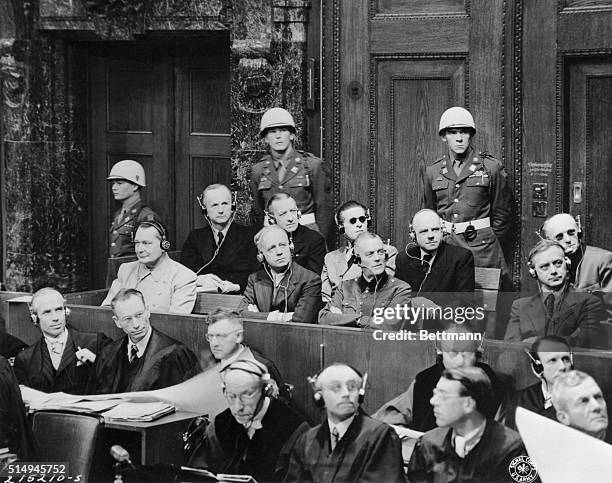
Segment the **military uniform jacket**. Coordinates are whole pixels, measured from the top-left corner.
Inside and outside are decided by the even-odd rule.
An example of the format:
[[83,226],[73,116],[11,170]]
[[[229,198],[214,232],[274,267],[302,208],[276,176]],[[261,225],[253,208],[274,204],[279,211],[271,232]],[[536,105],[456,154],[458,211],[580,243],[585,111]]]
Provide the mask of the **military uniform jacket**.
[[[197,274],[199,275],[213,273],[222,279],[238,284],[243,292],[248,276],[258,268],[256,257],[257,251],[253,242],[254,230],[250,227],[233,222],[229,227],[219,251],[212,262],[204,269]],[[192,230],[184,244],[181,254],[181,263],[196,273],[212,259],[217,247],[217,242],[214,238],[212,229],[208,226],[203,228]]]
[[603,305],[608,317],[612,318],[612,252],[597,247],[589,246],[585,246],[584,255],[578,264],[575,277],[574,287],[577,291],[593,293],[602,299]]
[[110,239],[109,243],[110,251],[110,257],[113,258],[136,254],[133,241],[133,233],[139,224],[145,221],[161,221],[158,215],[148,206],[139,200],[123,217],[120,217],[122,209],[116,210],[110,229]]
[[[349,325],[355,322],[361,326],[376,329],[398,330],[411,323],[401,317],[386,318],[378,324],[373,318],[375,309],[394,308],[398,306],[410,305],[411,287],[405,282],[394,277],[383,274],[386,279],[381,281],[375,293],[368,289],[362,290],[360,283],[361,277],[351,280],[342,282],[335,291],[331,301],[319,312],[319,323],[331,325]],[[335,307],[341,310],[343,314],[338,314],[331,311],[331,307]]]
[[288,194],[295,199],[298,208],[302,214],[315,213],[316,222],[324,237],[326,237],[331,226],[332,212],[330,197],[331,185],[325,163],[320,159],[307,152],[293,150],[283,179],[279,181],[277,169],[270,154],[265,155],[260,162],[253,166],[251,174],[251,188],[254,200],[253,211],[255,221],[259,224],[263,223],[264,211],[270,198],[277,193],[283,192]]
[[390,426],[370,418],[360,410],[341,439],[337,443],[333,451],[331,451],[329,426],[327,421],[309,430],[298,439],[290,456],[289,467],[285,482],[306,482],[329,483],[351,482],[392,483],[405,481],[400,441],[394,430]]
[[487,421],[483,436],[473,449],[464,458],[460,458],[456,453],[451,441],[452,437],[452,428],[436,428],[424,434],[418,441],[412,454],[408,469],[408,481],[413,482],[480,482],[484,483],[503,482],[514,482],[508,470],[510,463],[516,456],[528,456],[518,433],[494,421]]
[[[291,268],[287,272],[275,294],[272,280],[265,270],[261,269],[249,276],[246,290],[238,309],[243,317],[254,318],[267,318],[269,312],[277,310],[281,312],[294,312],[292,322],[311,323],[316,323],[316,317],[320,307],[321,287],[321,281],[319,276],[297,264],[292,262]],[[249,304],[257,305],[259,312],[251,312],[247,310]]]
[[80,363],[77,359],[75,354],[79,347],[88,349],[98,356],[103,348],[113,341],[102,333],[84,332],[68,327],[68,337],[63,351],[61,360],[57,370],[54,369],[46,342],[42,336],[32,345],[16,356],[14,371],[20,383],[35,389],[49,393],[56,392],[64,392],[72,394],[86,394],[88,381],[93,366],[91,362]]
[[452,223],[465,222],[483,218],[490,217],[492,230],[499,239],[511,229],[513,217],[513,210],[514,200],[505,169],[499,161],[470,147],[465,159],[461,173],[457,176],[452,165],[453,161],[447,154],[426,168],[424,197],[425,207],[437,211],[441,218]]
[[[142,362],[139,369],[127,386],[124,392],[143,391],[163,388],[180,383],[200,372],[200,366],[194,353],[180,342],[153,328],[152,333],[142,358]],[[118,392],[122,374],[128,363],[128,337],[124,336],[105,347],[97,356],[90,381],[88,392],[92,394],[105,394]]]

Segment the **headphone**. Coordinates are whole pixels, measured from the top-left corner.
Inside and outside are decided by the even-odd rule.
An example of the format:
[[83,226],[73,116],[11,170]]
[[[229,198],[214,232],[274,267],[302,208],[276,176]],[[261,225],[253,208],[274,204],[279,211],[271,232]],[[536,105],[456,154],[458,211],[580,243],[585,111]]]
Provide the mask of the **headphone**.
[[[222,371],[224,372],[230,370],[240,370],[244,372],[258,376],[263,388],[263,393],[264,397],[274,397],[275,389],[269,372],[266,366],[262,363],[256,360],[241,359],[233,362]],[[223,379],[222,386],[224,396],[226,392],[226,385]]]
[[[414,229],[413,224],[415,217],[422,212],[428,211],[438,214],[435,211],[428,208],[424,208],[416,212],[413,216],[409,225],[409,229],[408,236],[412,243],[416,243],[416,233]],[[441,222],[441,229],[443,238],[448,234],[445,228],[445,224]],[[407,251],[407,246],[406,249]]]
[[[208,219],[207,209],[204,202],[206,189],[199,195],[195,197],[199,205],[204,216]],[[231,209],[232,213],[235,213],[237,208],[237,193],[230,190],[232,199],[231,204]]]
[[155,229],[161,237],[160,244],[160,248],[164,251],[168,251],[171,246],[167,236],[167,231],[165,227],[159,222],[155,220],[148,220],[143,222],[136,226],[133,232],[132,240],[135,240],[135,235],[138,229],[142,227],[151,227]]
[[344,363],[334,363],[324,368],[313,376],[307,377],[307,380],[312,387],[314,392],[313,397],[315,406],[319,408],[323,408],[325,404],[321,391],[321,390],[316,387],[317,381],[321,373],[330,367],[337,366],[346,366],[355,372],[362,380],[362,384],[358,392],[358,404],[361,405],[365,399],[365,390],[368,377],[368,374],[363,375],[352,365]]
[[[531,277],[535,279],[537,279],[537,274],[536,269],[532,262],[532,259],[535,254],[533,254],[531,258],[530,257],[527,263],[528,265],[528,272]],[[571,268],[571,260],[566,256],[565,255],[564,260],[567,269]]]
[[[275,217],[268,211],[264,211],[264,213],[267,219],[268,223],[268,225],[273,225],[277,224]],[[301,211],[298,208],[297,215],[298,221],[299,221],[302,215]]]
[[[531,362],[530,366],[533,373],[537,378],[543,378],[544,367],[542,363],[538,358],[537,351],[535,352],[525,349],[525,352],[528,356]],[[574,366],[573,353],[570,347],[569,351],[570,357],[570,369],[573,370]]]
[[[38,316],[35,312],[30,305],[29,309],[30,315],[30,317],[34,325],[39,325],[39,320]],[[69,307],[64,306],[65,317],[66,319],[70,316],[71,310]]]
[[340,218],[342,212],[354,207],[359,207],[364,209],[366,218],[366,223],[371,221],[371,217],[369,209],[360,204],[356,204],[344,209],[343,205],[334,215],[334,221],[340,234],[344,234],[345,230],[344,225]]

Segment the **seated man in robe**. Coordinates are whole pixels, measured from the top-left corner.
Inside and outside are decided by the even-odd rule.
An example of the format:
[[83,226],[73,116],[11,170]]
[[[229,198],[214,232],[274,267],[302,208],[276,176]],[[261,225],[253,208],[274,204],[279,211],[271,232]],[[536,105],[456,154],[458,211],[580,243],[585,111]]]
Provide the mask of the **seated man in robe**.
[[315,323],[317,314],[320,307],[321,281],[320,276],[301,266],[293,261],[292,251],[293,247],[290,242],[286,231],[276,225],[265,227],[256,234],[254,240],[259,252],[258,259],[263,265],[261,269],[250,275],[244,295],[238,309],[243,317],[252,318],[261,318],[269,320],[308,323]]
[[480,345],[473,330],[467,326],[458,324],[444,331],[448,334],[464,335],[465,340],[441,340],[436,363],[432,366],[418,373],[406,391],[392,400],[386,403],[371,416],[388,424],[404,426],[423,432],[428,431],[436,427],[436,421],[432,406],[429,402],[434,393],[434,389],[444,370],[472,367],[477,367],[483,370],[491,381],[494,392],[496,408],[500,407],[505,395],[505,389],[490,366],[480,361],[481,354]]
[[354,368],[342,363],[335,363],[323,369],[312,381],[317,405],[325,405],[326,415],[324,422],[302,434],[291,451],[288,471],[284,482],[317,482],[321,481],[340,482],[374,481],[388,483],[405,481],[400,440],[391,427],[367,416],[360,408],[365,394],[365,379]]
[[538,337],[549,335],[558,335],[564,337],[573,347],[592,347],[602,344],[602,329],[599,321],[602,311],[601,301],[593,295],[585,292],[577,292],[569,283],[568,272],[571,262],[566,257],[563,247],[556,241],[540,240],[530,252],[528,257],[529,273],[538,283],[538,293],[532,296],[521,298],[513,302],[509,321],[504,339],[508,341],[517,341],[532,342]]
[[134,289],[122,289],[112,298],[113,319],[118,328],[122,329],[126,335],[107,346],[98,354],[90,381],[90,393],[101,394],[140,391],[158,389],[177,384],[200,372],[200,366],[194,353],[182,343],[151,327],[149,319],[150,315],[142,293]]
[[340,325],[349,325],[354,324],[363,327],[397,330],[401,329],[410,322],[398,316],[396,310],[394,317],[390,318],[381,316],[387,308],[393,309],[410,305],[411,288],[408,284],[386,273],[386,264],[389,256],[386,248],[381,238],[377,235],[370,232],[364,232],[357,237],[354,244],[354,253],[362,272],[358,278],[342,282],[336,289],[331,301],[319,313],[319,324]]
[[222,184],[213,184],[206,187],[198,199],[208,226],[192,230],[185,241],[181,254],[181,263],[198,274],[197,283],[199,290],[210,292],[235,293],[243,291],[246,286],[248,275],[257,269],[256,252],[252,239],[254,232],[252,227],[242,225],[234,221],[236,207],[230,189]]
[[239,360],[231,363],[223,373],[223,392],[228,404],[229,408],[217,415],[207,427],[204,437],[196,447],[187,463],[191,467],[205,468],[216,473],[244,474],[253,476],[258,482],[281,481],[286,469],[288,454],[298,436],[309,428],[303,417],[282,402],[271,395],[270,376],[265,366],[256,360]]
[[551,335],[536,339],[527,355],[531,360],[531,367],[533,372],[540,381],[519,391],[512,398],[506,410],[505,424],[512,429],[516,430],[515,413],[518,406],[524,408],[553,420],[556,420],[556,411],[552,403],[551,392],[555,381],[562,374],[573,369],[573,356],[570,347],[562,337]]
[[445,370],[435,388],[430,402],[434,409],[437,427],[425,433],[416,443],[408,468],[408,481],[413,482],[448,481],[513,482],[508,469],[514,457],[528,456],[518,433],[493,420],[495,409],[494,396],[490,380],[481,368],[473,367],[465,368]]
[[608,422],[607,405],[600,387],[592,377],[582,371],[572,370],[562,374],[556,379],[552,389],[552,402],[556,412],[557,421],[564,425],[572,427],[612,445],[612,434],[607,434]]
[[196,274],[185,266],[171,259],[166,252],[170,247],[166,229],[159,222],[147,221],[139,225],[134,235],[134,243],[138,261],[123,263],[119,268],[117,277],[113,282],[105,299],[101,305],[110,306],[112,300],[121,289],[133,288],[139,290],[143,295],[150,310],[157,312],[168,312],[188,314],[192,312],[196,299]]
[[40,329],[41,337],[32,345],[17,355],[14,368],[19,383],[44,392],[64,392],[74,394],[85,394],[96,357],[112,340],[102,333],[86,332],[77,330],[67,325],[67,318],[69,311],[63,296],[55,289],[47,287],[39,290],[33,295],[30,304],[30,314],[33,324]]

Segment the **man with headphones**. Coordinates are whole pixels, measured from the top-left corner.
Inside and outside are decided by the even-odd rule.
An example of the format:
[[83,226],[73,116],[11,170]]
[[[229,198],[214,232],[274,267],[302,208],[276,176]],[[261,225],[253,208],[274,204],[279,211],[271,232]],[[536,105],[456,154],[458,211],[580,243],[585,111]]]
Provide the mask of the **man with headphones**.
[[[368,230],[368,223],[371,218],[366,206],[353,199],[339,206],[334,218],[338,230],[343,236],[347,244],[325,255],[323,270],[321,274],[322,280],[322,298],[324,303],[330,302],[335,289],[344,281],[355,279],[361,275],[361,267],[355,262],[353,245],[358,235]],[[397,253],[397,249],[391,245],[387,245],[388,260],[386,266],[386,272],[392,277],[395,273],[395,265]]]
[[530,297],[520,298],[513,302],[509,321],[504,339],[508,341],[517,341],[532,342],[538,337],[549,335],[564,336],[573,347],[596,347],[607,341],[603,335],[600,320],[602,309],[601,301],[592,294],[575,291],[568,281],[568,270],[571,262],[565,255],[564,247],[557,242],[549,240],[540,240],[529,253],[528,258],[529,273],[538,283],[538,293]]
[[300,224],[301,213],[298,208],[295,199],[285,193],[277,193],[271,197],[268,203],[266,213],[269,224],[275,224],[281,227],[288,233],[290,240],[294,245],[293,256],[294,261],[315,274],[320,275],[322,270],[326,249],[325,239],[319,232]]
[[277,321],[288,321],[306,323],[316,323],[316,318],[320,305],[321,280],[319,276],[294,262],[292,254],[293,246],[290,242],[287,232],[279,226],[274,225],[265,227],[255,235],[254,240],[258,250],[257,260],[262,264],[262,268],[249,276],[243,299],[238,308],[238,312],[245,318],[260,318]]
[[[448,244],[443,238],[444,233],[441,219],[435,211],[428,209],[424,209],[419,211],[413,216],[409,234],[411,241],[402,252],[398,255],[396,265],[396,276],[410,285],[414,291],[413,305],[436,308],[443,307],[471,306],[473,302],[471,297],[475,287],[475,280],[474,257],[470,251],[460,246]],[[425,328],[432,329],[438,329],[443,327],[432,325],[436,322],[428,320]]]
[[364,400],[367,375],[363,377],[359,371],[345,363],[333,363],[325,368],[315,377],[309,378],[314,390],[315,405],[325,408],[326,417],[323,423],[309,430],[300,437],[291,452],[289,466],[285,482],[356,482],[360,481],[405,482],[400,439],[391,427],[367,416],[361,407]]
[[19,383],[44,392],[64,392],[72,394],[86,394],[89,379],[97,354],[112,341],[102,333],[79,331],[66,325],[69,312],[62,295],[53,288],[45,287],[33,294],[30,304],[30,313],[32,321],[41,331],[41,337],[32,345],[17,355],[14,368]]
[[612,318],[612,252],[604,249],[588,245],[584,242],[582,228],[577,220],[568,213],[561,213],[548,218],[542,226],[543,235],[548,239],[556,241],[562,245],[566,254],[572,263],[569,272],[569,280],[577,291],[589,292],[601,298],[608,318]]
[[251,242],[254,233],[253,229],[235,222],[236,204],[234,196],[228,187],[222,184],[213,184],[206,187],[201,195],[196,197],[208,226],[192,230],[189,234],[181,252],[181,263],[198,274],[197,283],[199,291],[227,293],[235,293],[242,292],[246,286],[248,275],[257,269],[256,249]]
[[[331,325],[356,325],[375,329],[396,330],[402,329],[406,321],[395,308],[411,305],[411,289],[408,284],[386,273],[386,265],[388,258],[388,252],[380,236],[370,232],[364,232],[357,236],[353,246],[356,263],[361,269],[361,275],[354,279],[342,282],[336,289],[332,298],[321,311],[319,315],[319,323]],[[381,316],[387,308],[395,309],[392,317]]]
[[515,415],[516,408],[519,406],[556,421],[556,411],[553,406],[551,394],[554,383],[561,374],[573,369],[573,355],[570,347],[564,338],[554,335],[550,335],[537,338],[527,353],[530,360],[531,368],[534,374],[540,381],[519,391],[514,395],[507,408],[505,424],[512,429],[516,430]]
[[216,473],[250,475],[260,482],[282,481],[287,464],[288,455],[296,439],[309,427],[302,416],[271,394],[270,377],[265,365],[255,360],[238,359],[231,363],[223,372],[223,392],[229,408],[218,414],[207,427],[204,436],[197,445],[187,463],[191,467],[208,469]]
[[166,229],[161,223],[154,221],[147,221],[140,224],[134,233],[134,243],[138,260],[125,263],[121,265],[108,293],[101,306],[110,306],[113,298],[121,289],[134,288],[142,292],[150,310],[157,312],[167,312],[188,314],[192,312],[196,299],[196,274],[185,266],[171,259],[166,252],[171,248]]

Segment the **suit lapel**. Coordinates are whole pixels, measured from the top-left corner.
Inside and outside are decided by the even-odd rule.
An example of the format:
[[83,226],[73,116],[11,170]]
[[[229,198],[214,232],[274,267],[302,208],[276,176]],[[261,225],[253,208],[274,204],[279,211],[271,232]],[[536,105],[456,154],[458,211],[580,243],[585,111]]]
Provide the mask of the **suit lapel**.
[[576,301],[571,292],[567,292],[562,298],[560,302],[558,313],[557,332],[561,334],[563,326],[567,323],[571,323],[569,324],[575,325],[577,319],[576,314],[575,305],[576,307]]
[[526,307],[527,316],[534,330],[535,334],[544,334],[546,327],[546,316],[543,304],[539,294],[532,296]]
[[271,307],[272,302],[273,290],[273,282],[269,278],[266,273],[265,277],[260,273],[260,278],[259,283],[256,284],[255,287],[257,306],[260,307],[260,311],[265,312],[269,312]]
[[77,361],[75,353],[76,351],[76,344],[72,336],[72,331],[68,330],[68,337],[64,349],[60,363],[58,367],[57,372],[58,373],[62,372],[66,367]]

